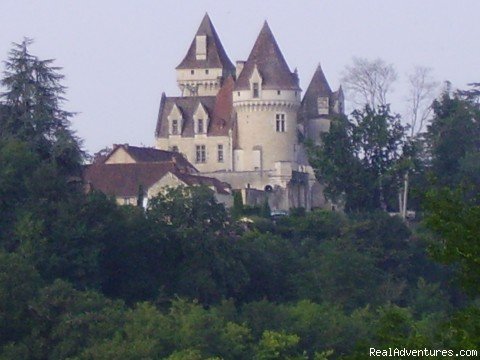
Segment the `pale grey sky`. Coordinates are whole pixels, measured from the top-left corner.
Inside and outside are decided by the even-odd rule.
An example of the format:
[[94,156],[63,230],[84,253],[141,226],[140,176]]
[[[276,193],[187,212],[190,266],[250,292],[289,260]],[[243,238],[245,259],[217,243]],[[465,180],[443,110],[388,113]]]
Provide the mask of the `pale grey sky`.
[[480,81],[480,20],[480,1],[476,0],[291,0],[236,1],[224,0],[171,1],[153,0],[117,1],[111,0],[0,0],[0,59],[5,61],[12,42],[20,42],[24,36],[36,39],[30,51],[42,58],[54,58],[66,76],[68,110],[80,112],[72,121],[73,127],[84,141],[86,149],[91,152],[115,143],[143,144],[149,146],[155,144],[153,135],[161,92],[174,96],[180,94],[176,86],[174,70],[185,54],[205,12],[208,12],[231,61],[246,59],[266,18],[291,69],[298,68],[302,87],[304,91],[319,61],[332,87],[336,88],[345,65],[351,63],[352,57],[381,58],[395,66],[401,78],[395,87],[394,110],[402,111],[406,73],[416,65],[431,66],[438,81],[450,80],[454,87],[464,88],[468,82]]

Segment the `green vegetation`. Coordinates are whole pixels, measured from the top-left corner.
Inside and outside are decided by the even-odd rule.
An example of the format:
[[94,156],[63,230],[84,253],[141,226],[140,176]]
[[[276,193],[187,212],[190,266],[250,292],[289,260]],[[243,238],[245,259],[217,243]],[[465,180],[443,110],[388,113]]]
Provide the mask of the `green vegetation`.
[[174,188],[152,200],[146,210],[132,206],[120,207],[100,192],[85,195],[78,176],[83,154],[68,124],[69,113],[61,110],[62,77],[50,61],[41,61],[27,52],[28,40],[12,49],[2,84],[6,89],[0,109],[0,359],[180,359],[184,360],[229,359],[367,359],[369,348],[479,349],[480,339],[480,309],[478,299],[480,278],[478,158],[480,153],[478,137],[479,111],[474,90],[465,95],[445,93],[435,104],[431,127],[409,156],[419,166],[409,167],[418,211],[424,212],[425,222],[409,224],[382,211],[382,202],[391,207],[402,176],[403,129],[387,108],[357,112],[353,120],[339,118],[319,148],[311,147],[313,161],[332,198],[346,198],[347,213],[295,210],[291,215],[271,220],[267,202],[251,223],[236,220],[248,212],[237,194],[231,215],[206,188]]

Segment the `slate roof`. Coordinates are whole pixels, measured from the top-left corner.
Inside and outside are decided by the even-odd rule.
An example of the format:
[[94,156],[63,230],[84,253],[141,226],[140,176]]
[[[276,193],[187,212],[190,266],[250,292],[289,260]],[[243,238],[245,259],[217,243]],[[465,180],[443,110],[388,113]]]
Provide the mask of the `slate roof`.
[[[185,57],[176,69],[216,68],[222,68],[233,74],[235,69],[234,66],[228,57],[223,47],[215,29],[207,13],[205,15],[201,23]],[[205,60],[196,60],[196,35],[206,35],[207,39],[207,55]]]
[[300,90],[297,74],[291,72],[283,56],[267,22],[265,21],[251,52],[235,85],[235,90],[245,90],[250,88],[249,80],[256,65],[263,80],[262,85],[262,89],[271,89]]
[[120,197],[134,197],[138,195],[139,187],[141,185],[145,191],[170,172],[182,181],[189,186],[204,185],[214,187],[217,192],[223,194],[229,194],[227,186],[219,180],[207,177],[194,175],[183,172],[172,162],[167,162],[159,163],[152,162],[148,163],[118,164],[94,164],[85,166],[83,174],[84,180],[93,190],[98,190],[108,195]]
[[164,93],[162,95],[156,129],[156,136],[164,138],[169,136],[168,116],[176,104],[182,115],[183,122],[181,131],[182,137],[194,137],[194,123],[193,116],[200,103],[204,106],[209,116],[210,121],[207,131],[207,135],[212,136],[227,136],[229,131],[232,127],[232,123],[231,116],[233,108],[232,92],[234,84],[234,79],[230,76],[225,80],[223,85],[216,96],[178,97],[166,97]]
[[325,76],[320,64],[319,64],[306,91],[301,103],[302,112],[302,116],[306,116],[307,118],[318,117],[318,105],[317,101],[318,97],[328,97],[330,100],[330,107],[333,106],[333,94],[331,89]]

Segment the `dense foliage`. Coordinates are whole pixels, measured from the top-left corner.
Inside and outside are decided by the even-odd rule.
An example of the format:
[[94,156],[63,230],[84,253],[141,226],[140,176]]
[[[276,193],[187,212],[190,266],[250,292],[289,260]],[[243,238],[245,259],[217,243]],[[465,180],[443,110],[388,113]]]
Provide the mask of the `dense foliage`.
[[[118,207],[113,200],[100,193],[85,194],[77,177],[82,157],[80,146],[68,126],[68,114],[61,109],[61,76],[52,65],[28,54],[27,41],[14,47],[7,64],[0,116],[0,359],[262,359],[367,359],[369,347],[478,349],[480,338],[480,310],[474,296],[478,295],[478,204],[475,185],[462,192],[444,192],[434,185],[425,206],[429,209],[426,225],[409,224],[380,210],[382,198],[387,199],[401,136],[388,134],[390,128],[400,132],[395,116],[369,109],[357,113],[359,129],[352,131],[333,125],[331,135],[337,135],[341,144],[325,141],[351,167],[339,169],[339,163],[319,161],[334,170],[324,176],[332,192],[345,192],[352,213],[295,210],[291,215],[270,220],[267,205],[258,210],[259,216],[243,216],[253,210],[243,206],[237,194],[232,215],[216,201],[210,190],[202,188],[172,188],[150,201],[147,209],[131,206]],[[360,178],[350,183],[351,189],[341,188],[334,175],[337,170],[345,177],[366,173],[371,179],[367,184]],[[468,141],[458,160],[459,168],[479,149]],[[456,112],[450,111],[445,126],[454,127]],[[457,185],[444,170],[439,170],[446,178],[441,184]],[[359,205],[375,193],[367,210]],[[476,109],[467,99],[452,98],[456,101]],[[434,161],[439,144],[428,149]],[[471,297],[457,286],[456,275]],[[438,262],[430,259],[428,247]]]

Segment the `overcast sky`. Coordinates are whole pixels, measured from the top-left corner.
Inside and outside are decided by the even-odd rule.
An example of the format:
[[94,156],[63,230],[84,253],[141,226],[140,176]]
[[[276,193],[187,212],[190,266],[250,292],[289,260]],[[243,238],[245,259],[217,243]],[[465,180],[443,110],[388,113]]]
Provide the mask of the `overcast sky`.
[[185,1],[137,0],[133,1],[105,0],[0,0],[0,58],[5,61],[12,42],[20,42],[25,35],[36,40],[30,51],[42,59],[54,58],[66,77],[65,84],[68,88],[66,110],[80,112],[72,121],[72,127],[85,142],[85,148],[92,153],[115,142],[150,146],[154,144],[154,131],[161,93],[173,96],[180,95],[176,85],[174,68],[182,60],[205,13],[208,13],[232,62],[247,58],[264,20],[267,20],[291,69],[298,68],[302,89],[306,88],[319,61],[332,87],[337,89],[343,69],[352,62],[352,57],[381,58],[395,66],[400,76],[399,82],[395,87],[394,109],[401,111],[405,88],[404,83],[407,73],[416,65],[433,67],[436,80],[452,82],[454,87],[465,88],[468,82],[480,81],[480,20],[480,0],[297,0]]

